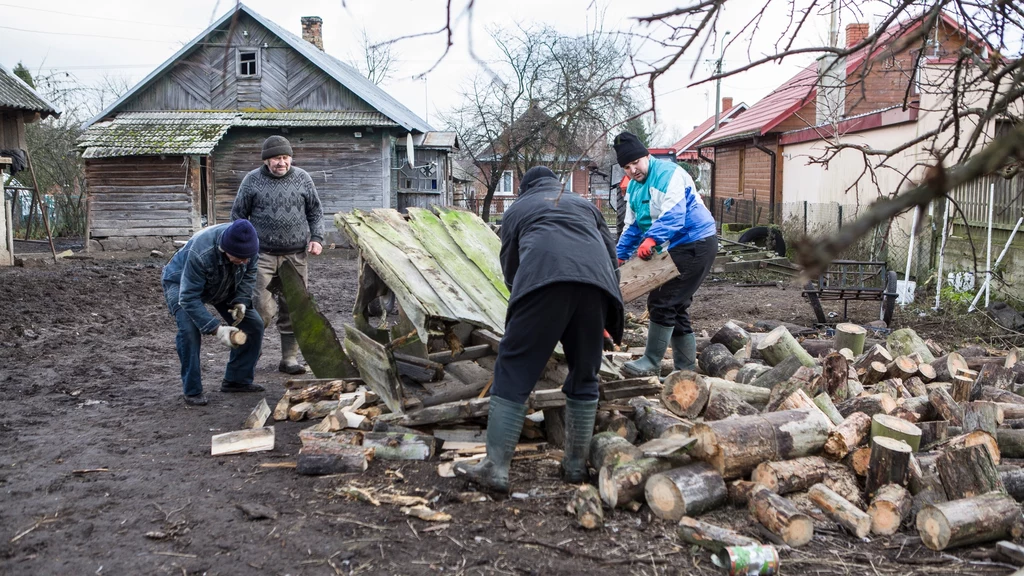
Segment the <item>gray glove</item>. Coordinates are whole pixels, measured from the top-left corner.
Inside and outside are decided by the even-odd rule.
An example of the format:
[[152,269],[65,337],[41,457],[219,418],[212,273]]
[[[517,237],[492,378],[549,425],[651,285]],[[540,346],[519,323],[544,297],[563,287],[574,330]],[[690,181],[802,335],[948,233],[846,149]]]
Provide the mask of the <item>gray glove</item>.
[[231,317],[233,321],[232,326],[238,326],[244,318],[247,309],[245,304],[241,303],[237,303],[231,307],[229,312]]
[[231,348],[235,348],[239,346],[233,342],[231,336],[235,333],[241,331],[237,328],[223,325],[217,328],[216,335],[217,339],[226,346]]

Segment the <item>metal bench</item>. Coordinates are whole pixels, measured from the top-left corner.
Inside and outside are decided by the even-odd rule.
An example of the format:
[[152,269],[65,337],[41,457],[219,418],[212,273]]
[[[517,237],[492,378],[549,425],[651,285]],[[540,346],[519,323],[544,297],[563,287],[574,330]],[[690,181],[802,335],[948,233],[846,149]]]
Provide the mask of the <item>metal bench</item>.
[[832,262],[816,283],[812,281],[808,282],[802,294],[807,298],[820,324],[830,323],[820,302],[843,300],[843,310],[842,321],[847,321],[848,304],[849,300],[880,301],[879,318],[888,325],[891,321],[897,297],[897,273],[887,269],[885,262],[876,262],[845,260],[837,260]]

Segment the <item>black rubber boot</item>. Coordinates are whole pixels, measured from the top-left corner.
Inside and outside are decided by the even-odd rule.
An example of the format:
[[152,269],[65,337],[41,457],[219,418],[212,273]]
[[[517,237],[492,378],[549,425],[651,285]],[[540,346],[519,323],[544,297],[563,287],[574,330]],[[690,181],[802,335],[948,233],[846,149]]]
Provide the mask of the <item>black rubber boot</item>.
[[192,396],[187,395],[183,396],[186,405],[195,406],[204,406],[208,404],[208,399],[205,393],[199,393],[201,394],[191,395]]
[[647,341],[644,356],[636,360],[624,363],[623,370],[628,374],[635,377],[652,376],[661,376],[661,362],[669,343],[670,338],[674,328],[670,326],[664,326],[651,322],[649,325]]
[[689,333],[679,336],[673,336],[671,339],[671,344],[673,351],[674,366],[675,370],[696,371],[697,367],[696,358],[696,339],[694,333]]
[[455,473],[464,476],[483,487],[506,494],[509,490],[509,469],[514,452],[520,436],[527,409],[525,405],[515,403],[495,396],[491,396],[489,406],[486,443],[487,455],[481,462],[475,465],[457,463],[454,467]]
[[282,359],[279,364],[279,371],[288,374],[294,375],[306,373],[306,369],[302,364],[298,363],[297,358],[299,352],[299,348],[296,337],[293,333],[281,333]]
[[565,438],[564,454],[562,462],[562,477],[565,482],[578,484],[588,481],[587,461],[589,452],[589,446],[593,433],[598,401],[581,401],[566,398],[564,434]]
[[255,383],[245,384],[230,382],[223,380],[220,391],[224,393],[244,393],[261,392],[265,390],[263,386]]

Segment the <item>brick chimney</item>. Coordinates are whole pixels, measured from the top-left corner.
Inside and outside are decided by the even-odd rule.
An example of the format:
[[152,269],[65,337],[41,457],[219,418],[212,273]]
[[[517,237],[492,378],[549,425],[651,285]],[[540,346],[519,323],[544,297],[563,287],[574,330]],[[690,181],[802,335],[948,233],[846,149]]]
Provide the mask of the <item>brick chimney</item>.
[[721,109],[723,113],[729,110],[733,107],[733,97],[723,97],[722,100]]
[[315,16],[308,16],[306,17],[301,17],[302,38],[312,44],[321,51],[324,50],[322,38],[322,18]]
[[846,26],[846,47],[849,48],[859,43],[869,35],[870,27],[868,23],[853,23]]

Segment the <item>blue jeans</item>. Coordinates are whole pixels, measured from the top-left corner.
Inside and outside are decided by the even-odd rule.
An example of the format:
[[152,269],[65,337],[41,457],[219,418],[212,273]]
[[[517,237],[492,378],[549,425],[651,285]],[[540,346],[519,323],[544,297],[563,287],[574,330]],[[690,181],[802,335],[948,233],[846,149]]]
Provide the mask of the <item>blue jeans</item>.
[[[176,346],[181,366],[181,373],[183,392],[187,397],[202,393],[200,348],[201,350],[202,335],[196,325],[180,306],[176,306],[174,314],[178,328],[176,339]],[[264,325],[259,315],[255,310],[247,309],[244,319],[237,327],[247,335],[247,344],[231,350],[224,377],[224,381],[240,384],[251,384],[254,379],[255,367],[261,353]],[[214,307],[229,325],[232,321],[229,312],[229,305],[215,303]]]

